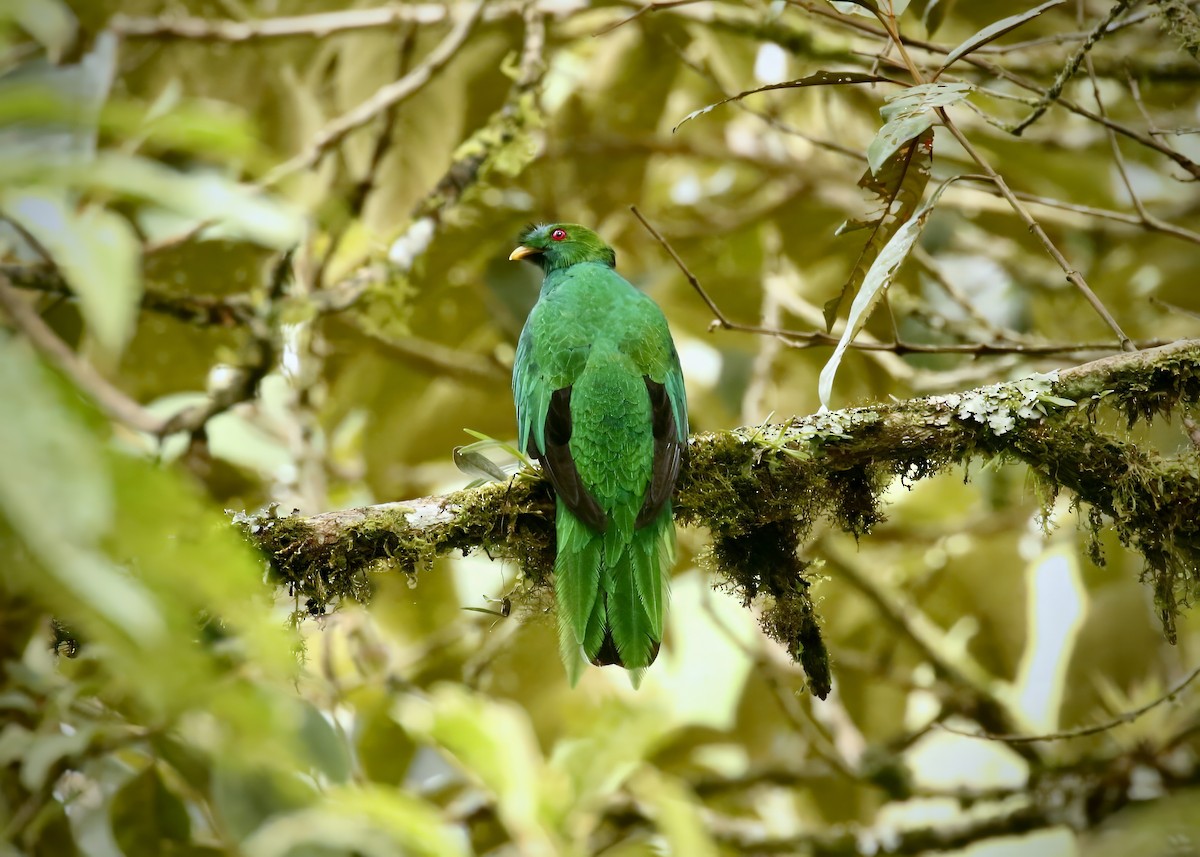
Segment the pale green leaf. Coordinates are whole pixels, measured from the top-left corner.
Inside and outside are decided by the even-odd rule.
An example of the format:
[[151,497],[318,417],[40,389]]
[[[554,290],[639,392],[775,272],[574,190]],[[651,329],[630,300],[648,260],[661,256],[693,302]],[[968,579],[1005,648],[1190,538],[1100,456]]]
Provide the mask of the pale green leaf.
[[196,225],[208,224],[205,236],[249,240],[270,248],[285,249],[297,244],[305,231],[305,219],[296,209],[280,200],[244,187],[228,177],[217,173],[183,173],[147,159],[118,152],[103,152],[91,161],[77,160],[64,164],[61,159],[24,156],[0,161],[0,184],[58,186],[100,191],[154,204],[187,218]]
[[878,0],[829,0],[830,4],[839,12],[846,15],[856,15],[874,18],[876,13],[880,8]]
[[832,384],[841,360],[849,345],[861,330],[875,306],[884,294],[895,272],[911,250],[923,227],[945,190],[962,176],[955,176],[943,182],[932,195],[927,203],[918,210],[910,219],[903,223],[883,248],[867,273],[862,286],[852,305],[845,329],[833,353],[820,373],[818,391],[822,411],[826,411],[831,397]]
[[826,302],[824,309],[826,329],[831,330],[841,305],[857,294],[869,269],[881,250],[900,227],[917,209],[929,179],[932,163],[933,130],[927,129],[896,152],[876,171],[866,169],[858,184],[871,195],[876,209],[870,216],[861,220],[849,220],[838,228],[837,235],[868,227],[872,230],[857,259],[853,271],[837,296]]
[[50,189],[30,189],[6,193],[0,202],[5,214],[18,222],[46,249],[76,295],[88,329],[100,346],[109,354],[118,355],[133,334],[142,293],[140,243],[132,227],[120,216],[95,205],[79,210],[66,193]]
[[269,820],[246,840],[242,850],[249,857],[281,857],[321,847],[321,853],[351,853],[382,857],[392,857],[399,854],[421,857],[464,857],[471,853],[463,836],[443,822],[439,812],[434,806],[401,790],[370,786],[363,788],[340,787],[327,791],[319,805]]
[[877,12],[885,15],[890,13],[892,17],[899,17],[908,7],[910,0],[830,0],[831,5],[842,14],[857,15],[875,18]]
[[942,190],[948,185],[944,184],[929,202],[912,217],[901,225],[876,257],[865,277],[862,285],[851,306],[846,326],[833,353],[819,375],[818,392],[822,412],[828,409],[832,391],[832,384],[844,353],[865,324],[873,310],[886,291],[897,269],[909,254]]
[[957,0],[928,0],[922,15],[922,21],[928,35],[932,37],[955,6]]
[[833,353],[823,368],[819,377],[818,392],[823,411],[828,409],[832,390],[832,384],[841,360],[848,346],[862,329],[874,308],[885,292],[895,271],[907,256],[919,234],[922,223],[920,217],[914,217],[901,226],[883,248],[869,269],[862,285],[852,304],[845,329]]
[[62,759],[76,756],[82,753],[90,744],[95,731],[93,727],[89,726],[71,733],[34,734],[23,754],[20,779],[23,786],[30,791],[37,791],[42,787],[53,766]]
[[0,428],[0,513],[55,583],[125,633],[148,642],[164,633],[163,623],[149,592],[100,552],[97,546],[114,521],[112,487],[98,443],[73,417],[51,387],[49,377],[25,346],[11,339],[0,339],[0,398],[7,411]]
[[478,450],[479,443],[454,447],[452,454],[455,465],[462,473],[484,482],[493,481],[504,481],[507,477],[502,469]]
[[318,769],[331,781],[340,783],[346,781],[350,775],[351,765],[349,751],[344,741],[322,713],[311,703],[300,700],[301,720],[299,731],[300,742]]
[[882,127],[868,147],[868,164],[873,172],[878,171],[891,156],[908,142],[932,126],[935,117],[933,112],[936,108],[948,106],[964,98],[974,87],[967,83],[934,83],[916,86],[888,98],[880,112],[885,121]]
[[287,816],[306,809],[314,800],[315,792],[308,782],[281,769],[243,767],[237,759],[222,759],[214,768],[211,787],[213,805],[231,833],[239,838],[248,837],[270,819]]
[[27,32],[43,46],[52,61],[57,62],[75,41],[78,25],[76,18],[68,6],[60,0],[6,0],[0,7],[0,21],[7,17]]
[[431,742],[454,758],[465,772],[480,781],[497,800],[499,814],[515,839],[552,852],[552,832],[543,824],[544,808],[555,782],[548,774],[528,713],[512,703],[495,701],[473,694],[460,685],[441,684],[424,700],[412,700],[398,705],[394,712],[397,719],[410,733]]
[[959,59],[974,50],[1004,35],[1052,8],[1062,4],[1066,0],[1050,0],[1027,11],[1001,19],[983,28],[962,42],[949,53],[941,67],[939,74]]

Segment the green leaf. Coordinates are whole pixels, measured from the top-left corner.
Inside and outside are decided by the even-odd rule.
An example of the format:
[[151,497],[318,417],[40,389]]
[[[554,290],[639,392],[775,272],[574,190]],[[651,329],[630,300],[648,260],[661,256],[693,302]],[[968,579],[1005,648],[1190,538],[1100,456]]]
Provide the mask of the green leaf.
[[[486,434],[467,428],[463,428],[464,432],[476,438],[487,445],[478,447],[481,449],[495,447],[502,449],[518,461],[528,465],[530,464],[528,457],[519,450],[512,444],[493,438]],[[467,447],[470,448],[476,446],[472,444]]]
[[191,835],[191,827],[188,812],[181,799],[165,786],[156,764],[151,764],[120,787],[112,798],[110,813],[113,835],[122,852],[128,857],[155,857],[164,853],[165,846],[170,843],[187,843]]
[[6,194],[0,200],[4,212],[23,226],[49,253],[79,299],[81,311],[91,333],[102,348],[111,355],[118,355],[133,334],[142,293],[140,270],[140,241],[125,219],[100,207],[90,206],[79,210],[65,192],[48,189],[30,189]]
[[790,81],[771,84],[744,91],[691,112],[672,128],[672,134],[689,121],[710,112],[721,105],[740,100],[754,94],[783,89],[882,82],[900,84],[896,80],[882,76],[850,71],[829,71],[821,70],[802,78]]
[[880,10],[880,6],[878,0],[829,0],[830,4],[839,12],[846,15],[856,15],[874,18]]
[[459,685],[442,684],[436,687],[427,700],[414,699],[398,705],[394,712],[397,719],[411,734],[426,739],[452,756],[464,770],[482,783],[496,798],[499,815],[515,838],[535,842],[550,854],[557,850],[549,846],[550,831],[543,825],[542,805],[554,782],[547,774],[546,767],[531,723],[526,712],[512,703],[494,701],[474,694]]
[[306,808],[316,796],[311,786],[283,770],[260,768],[252,770],[240,768],[235,760],[222,760],[214,767],[212,785],[212,801],[223,823],[234,836],[240,839],[247,837],[273,816],[289,814]]
[[0,4],[0,22],[6,18],[13,21],[27,32],[45,48],[48,56],[54,63],[58,62],[75,41],[78,28],[78,22],[68,6],[60,0],[6,0],[5,4]]
[[1075,407],[1077,402],[1067,398],[1047,394],[1039,397],[1039,401],[1063,407]]
[[261,193],[250,191],[231,178],[215,173],[183,173],[147,159],[118,152],[102,152],[90,161],[75,160],[64,164],[61,158],[27,155],[0,160],[0,185],[28,186],[33,185],[70,187],[105,193],[152,203],[187,219],[196,225],[212,224],[205,229],[205,236],[248,240],[271,248],[286,249],[298,243],[304,233],[305,221],[302,215],[288,204]]
[[980,47],[1004,35],[1052,8],[1062,4],[1066,0],[1047,0],[1049,1],[1025,12],[1001,19],[983,28],[962,42],[949,53],[938,72],[938,76],[957,60]]
[[345,782],[350,776],[350,761],[349,752],[342,738],[317,708],[307,701],[301,701],[301,723],[299,731],[299,741],[320,771],[333,782]]
[[828,410],[833,381],[845,351],[862,328],[889,285],[896,270],[907,257],[940,196],[953,180],[951,179],[940,186],[927,204],[901,225],[881,250],[865,276],[862,286],[852,303],[846,327],[833,353],[820,373],[818,391],[822,411]]
[[127,635],[147,641],[159,637],[165,630],[153,599],[142,586],[100,552],[97,543],[108,534],[113,520],[112,484],[98,443],[75,419],[52,388],[50,377],[22,343],[0,339],[0,398],[7,412],[0,426],[0,513],[64,595],[68,593]]
[[90,726],[68,734],[38,735],[25,754],[21,775],[21,784],[31,791],[35,791],[42,787],[55,764],[61,759],[77,756],[83,752],[91,742],[95,730]]
[[363,772],[371,781],[387,785],[399,785],[404,779],[414,756],[416,747],[410,735],[390,716],[391,697],[376,687],[361,692],[356,699],[356,754]]
[[912,87],[902,92],[889,97],[880,111],[885,123],[870,144],[867,151],[869,167],[873,172],[879,170],[897,150],[932,126],[935,117],[933,112],[935,108],[948,106],[964,98],[974,87],[967,83],[931,83]]
[[320,849],[319,853],[362,854],[371,857],[393,857],[398,854],[419,857],[467,857],[470,852],[463,836],[443,822],[438,810],[428,803],[397,789],[371,786],[364,788],[336,787],[327,792],[318,806],[271,820],[258,829],[244,844],[244,853],[249,857],[289,857],[302,849]]
[[929,0],[922,13],[922,21],[928,36],[932,37],[940,27],[944,20],[953,10],[957,0]]
[[484,482],[495,481],[503,481],[508,478],[502,469],[479,451],[479,447],[483,445],[491,445],[486,442],[480,442],[475,444],[453,447],[453,459],[456,466],[461,472]]
[[910,0],[830,0],[831,5],[842,14],[857,15],[874,18],[879,14],[890,15],[898,18],[908,7]]
[[831,330],[839,309],[844,302],[857,294],[869,269],[881,250],[901,226],[917,209],[929,179],[932,163],[933,129],[928,129],[898,151],[876,171],[867,168],[858,184],[877,201],[877,210],[867,219],[859,221],[848,221],[836,230],[838,235],[857,229],[872,227],[872,232],[859,255],[852,272],[839,294],[824,304],[824,314],[827,330]]

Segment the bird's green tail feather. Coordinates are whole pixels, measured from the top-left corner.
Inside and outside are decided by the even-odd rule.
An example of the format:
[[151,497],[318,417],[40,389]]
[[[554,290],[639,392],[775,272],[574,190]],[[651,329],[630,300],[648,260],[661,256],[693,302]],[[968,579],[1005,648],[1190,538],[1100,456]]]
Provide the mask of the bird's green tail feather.
[[636,687],[643,669],[655,660],[663,634],[663,618],[669,569],[674,557],[674,525],[669,503],[652,523],[634,531],[612,525],[606,534],[597,534],[560,503],[557,509],[557,533],[558,547],[555,571],[559,622],[560,652],[572,686],[576,683],[586,663],[615,663],[629,669]]

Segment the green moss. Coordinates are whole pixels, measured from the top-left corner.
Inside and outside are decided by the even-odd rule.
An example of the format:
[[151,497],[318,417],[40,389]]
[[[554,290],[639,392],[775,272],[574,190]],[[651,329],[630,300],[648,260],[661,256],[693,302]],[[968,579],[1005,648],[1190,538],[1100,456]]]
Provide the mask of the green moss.
[[526,473],[511,481],[455,493],[440,499],[441,510],[452,513],[438,516],[436,524],[414,527],[409,519],[414,510],[399,504],[371,507],[363,514],[348,512],[307,518],[296,515],[280,517],[273,512],[236,521],[268,558],[272,579],[298,601],[300,614],[321,615],[332,605],[347,599],[365,602],[372,596],[371,574],[394,571],[416,576],[430,569],[436,556],[454,551],[486,550],[490,556],[518,559],[534,589],[547,585],[554,561],[552,502],[546,482]]
[[787,647],[790,655],[802,665],[808,678],[811,691],[824,700],[831,686],[829,661],[810,594],[810,584],[804,573],[809,564],[798,556],[798,548],[805,534],[801,524],[794,522],[773,522],[737,536],[715,538],[713,555],[722,571],[747,605],[761,592],[768,597],[762,616],[763,631]]

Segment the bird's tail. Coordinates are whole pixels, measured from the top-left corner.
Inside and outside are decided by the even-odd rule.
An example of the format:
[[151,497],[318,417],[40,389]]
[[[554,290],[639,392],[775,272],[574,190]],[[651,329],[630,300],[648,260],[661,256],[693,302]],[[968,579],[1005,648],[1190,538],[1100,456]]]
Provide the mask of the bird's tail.
[[619,665],[631,671],[631,679],[636,687],[640,681],[642,670],[656,660],[663,634],[663,619],[669,571],[674,558],[675,530],[669,502],[652,522],[638,529],[619,527],[614,519],[605,534],[597,533],[577,518],[560,501],[556,512],[558,545],[555,572],[559,622],[560,652],[572,686],[577,682],[586,663]]

